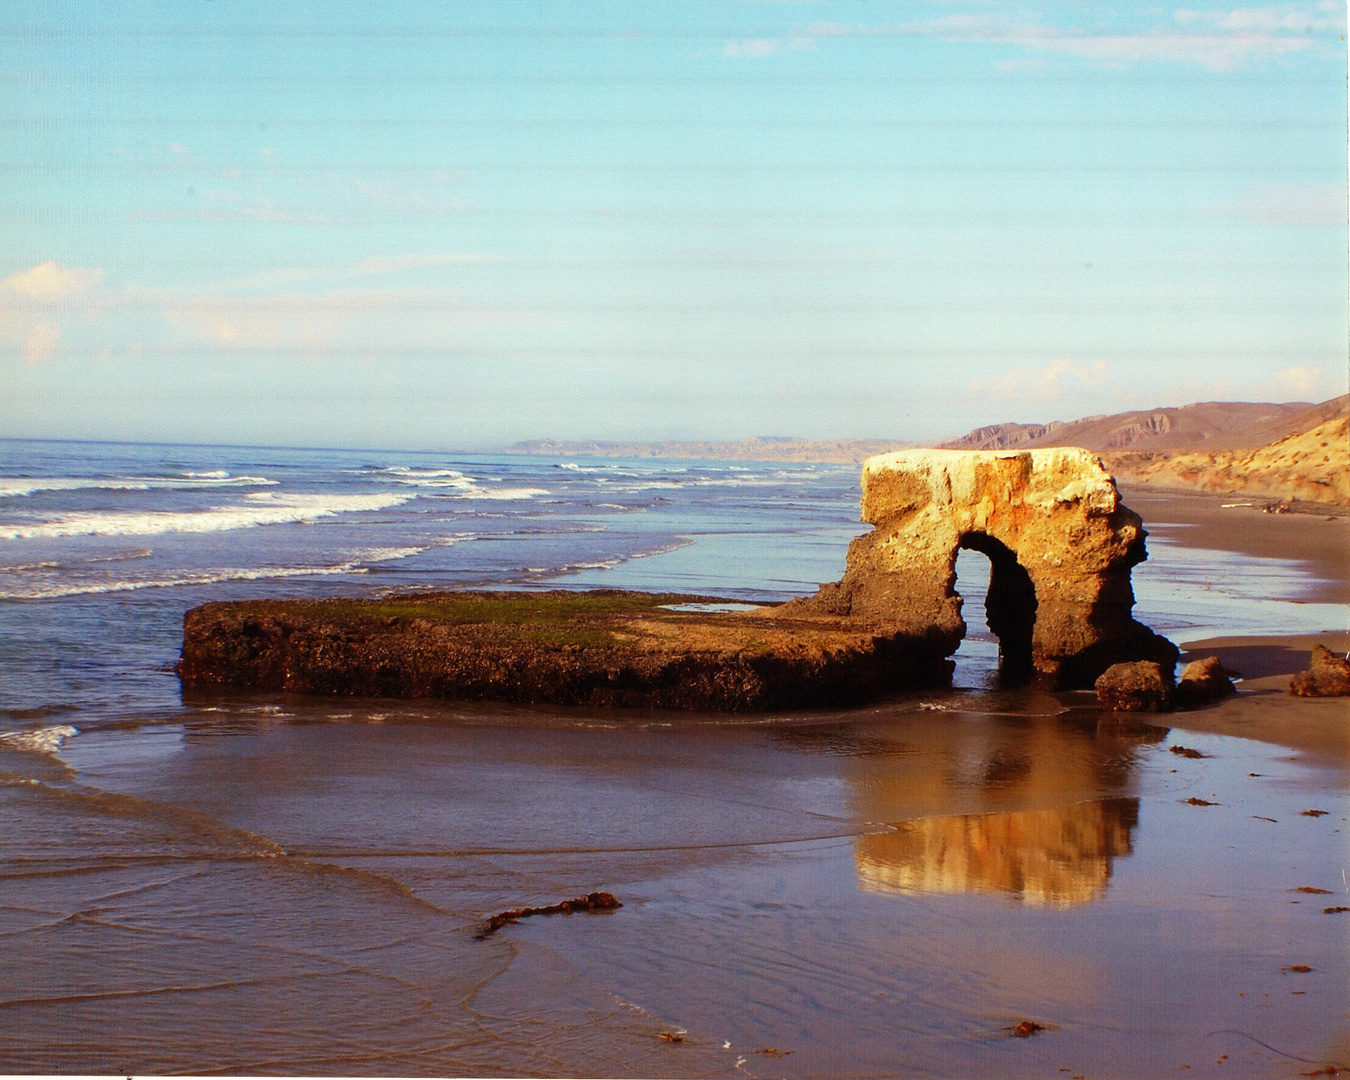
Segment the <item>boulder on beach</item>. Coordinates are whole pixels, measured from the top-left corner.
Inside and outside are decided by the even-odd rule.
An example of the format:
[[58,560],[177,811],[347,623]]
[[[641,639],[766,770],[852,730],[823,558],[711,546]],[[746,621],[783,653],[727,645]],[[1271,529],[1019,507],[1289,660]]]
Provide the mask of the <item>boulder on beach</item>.
[[1175,687],[1175,701],[1178,708],[1185,709],[1195,708],[1233,695],[1237,692],[1231,680],[1229,672],[1224,669],[1218,657],[1211,656],[1188,663]]
[[1173,687],[1170,670],[1152,661],[1135,661],[1111,665],[1095,682],[1094,686],[1099,704],[1114,711],[1131,712],[1168,712],[1173,708]]
[[1350,696],[1350,661],[1319,644],[1312,647],[1310,664],[1308,668],[1294,676],[1290,683],[1289,692],[1295,696],[1314,697]]

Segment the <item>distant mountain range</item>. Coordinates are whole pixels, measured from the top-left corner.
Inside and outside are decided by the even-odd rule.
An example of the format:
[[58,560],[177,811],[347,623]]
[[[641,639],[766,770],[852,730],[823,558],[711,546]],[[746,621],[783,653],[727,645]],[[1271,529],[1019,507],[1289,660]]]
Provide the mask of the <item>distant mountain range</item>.
[[998,424],[979,428],[962,437],[938,444],[951,449],[1028,449],[1053,446],[1078,446],[1095,451],[1205,452],[1254,449],[1317,426],[1346,413],[1350,394],[1317,404],[1297,402],[1279,404],[1236,402],[1208,402],[1176,407],[1089,417],[1075,421],[1044,424]]

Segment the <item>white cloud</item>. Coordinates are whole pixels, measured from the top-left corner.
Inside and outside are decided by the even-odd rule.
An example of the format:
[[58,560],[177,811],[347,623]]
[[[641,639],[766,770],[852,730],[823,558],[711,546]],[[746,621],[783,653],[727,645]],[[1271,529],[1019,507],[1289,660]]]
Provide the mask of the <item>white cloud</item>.
[[174,210],[141,212],[137,217],[152,220],[198,220],[224,222],[241,221],[287,224],[330,225],[338,220],[332,215],[316,213],[285,204],[268,196],[244,194],[216,189],[205,189],[202,197],[212,205],[194,210]]
[[1228,34],[1195,34],[1152,31],[1146,33],[1126,35],[1084,36],[1055,33],[1007,38],[1009,43],[1035,51],[1059,52],[1110,65],[1122,65],[1146,61],[1158,61],[1193,64],[1217,71],[1234,70],[1253,60],[1267,59],[1312,48],[1315,43],[1311,37],[1297,37],[1258,32],[1247,32]]
[[1200,11],[1189,9],[1180,9],[1175,12],[1175,20],[1182,25],[1206,24],[1222,29],[1238,31],[1260,31],[1269,33],[1290,32],[1302,34],[1319,31],[1342,31],[1346,22],[1340,15],[1318,14],[1297,5],[1239,8],[1227,11],[1218,10]]
[[1293,226],[1347,228],[1347,189],[1344,183],[1292,183],[1253,187],[1246,199],[1223,204],[1216,208],[1219,213],[1265,224]]
[[[830,38],[894,36],[935,38],[946,41],[1006,45],[1034,53],[1066,55],[1106,66],[1122,66],[1143,62],[1167,62],[1198,65],[1218,72],[1236,69],[1251,63],[1309,50],[1319,45],[1315,33],[1344,31],[1344,19],[1331,5],[1319,4],[1316,9],[1290,4],[1225,10],[1177,9],[1171,24],[1131,33],[1100,34],[1028,21],[1007,13],[955,13],[888,26],[844,25],[820,21],[793,32],[790,36],[728,43],[724,52],[729,56],[771,55],[786,48],[814,48],[818,40]],[[1034,66],[1035,61],[999,61],[999,70],[1019,70]]]
[[1083,389],[1092,389],[1094,396],[1100,396],[1102,382],[1109,374],[1109,367],[1104,361],[1082,364],[1066,359],[1059,359],[1039,368],[1013,368],[989,377],[972,381],[968,386],[972,393],[994,399],[1023,402],[1058,401]]
[[[1278,371],[1272,378],[1271,383],[1278,395],[1292,394],[1299,398],[1318,398],[1334,396],[1331,392],[1333,389],[1325,371],[1321,366],[1301,365]],[[1334,388],[1336,392],[1344,392],[1344,387]]]
[[1248,62],[1306,50],[1316,45],[1312,37],[1257,30],[1195,32],[1155,29],[1132,34],[1094,35],[1044,25],[1013,22],[1001,16],[974,15],[951,15],[909,23],[902,30],[911,35],[931,36],[951,41],[966,41],[1009,45],[1033,52],[1064,54],[1110,66],[1155,61],[1195,64],[1214,70],[1233,70]]
[[103,275],[103,270],[69,267],[49,260],[25,271],[13,274],[0,281],[0,290],[4,290],[32,303],[48,304],[55,303],[86,292],[99,283]]
[[28,328],[20,349],[24,362],[30,365],[35,365],[47,359],[55,353],[61,334],[60,326],[51,320],[42,320]]
[[27,270],[12,274],[0,281],[0,338],[7,348],[15,348],[25,364],[39,364],[55,354],[62,339],[62,322],[71,316],[82,326],[103,299],[96,289],[103,276],[102,269],[71,267],[49,260]]
[[741,41],[731,41],[726,43],[723,50],[723,55],[730,58],[759,57],[773,55],[781,51],[783,44],[782,39],[761,38]]

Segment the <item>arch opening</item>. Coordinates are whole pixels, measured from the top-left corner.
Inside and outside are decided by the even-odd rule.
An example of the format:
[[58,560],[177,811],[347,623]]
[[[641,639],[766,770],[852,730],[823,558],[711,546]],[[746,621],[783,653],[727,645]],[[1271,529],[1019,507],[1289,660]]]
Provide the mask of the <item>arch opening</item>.
[[985,596],[984,609],[988,628],[998,641],[998,681],[1001,686],[1020,686],[1029,683],[1034,675],[1032,644],[1037,606],[1035,587],[1027,571],[1018,561],[1015,553],[1000,541],[984,533],[974,532],[961,536],[959,549],[979,551],[989,560],[989,583]]

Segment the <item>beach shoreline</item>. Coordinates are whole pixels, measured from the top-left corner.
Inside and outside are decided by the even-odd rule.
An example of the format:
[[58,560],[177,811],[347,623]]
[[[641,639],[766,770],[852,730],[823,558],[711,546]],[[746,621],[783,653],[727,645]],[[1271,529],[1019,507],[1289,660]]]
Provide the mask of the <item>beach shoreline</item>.
[[[1301,698],[1289,694],[1290,677],[1308,666],[1312,646],[1317,643],[1342,654],[1350,651],[1350,610],[1349,606],[1341,626],[1310,634],[1226,635],[1188,640],[1176,634],[1182,663],[1216,655],[1229,671],[1240,677],[1238,695],[1196,710],[1169,714],[1168,725],[1180,729],[1244,738],[1279,745],[1342,765],[1350,764],[1350,702],[1343,698]],[[1145,528],[1180,545],[1299,562],[1308,575],[1298,595],[1271,599],[1350,605],[1350,518],[1329,514],[1265,514],[1256,501],[1250,506],[1224,505],[1246,501],[1239,497],[1148,490],[1124,485],[1123,500],[1144,518]]]

